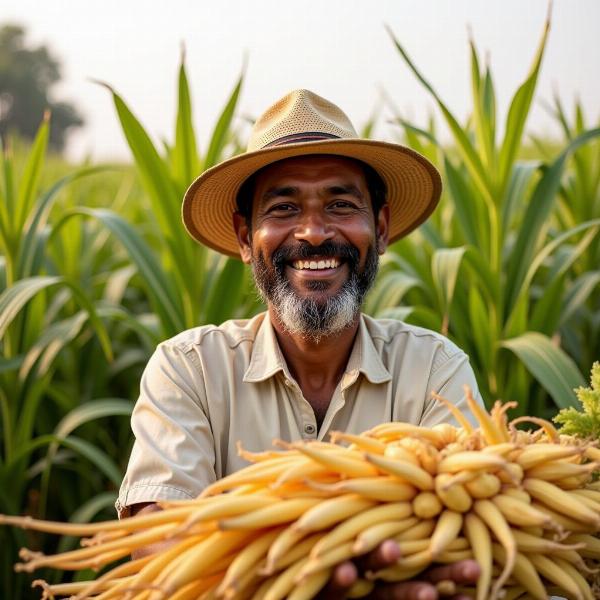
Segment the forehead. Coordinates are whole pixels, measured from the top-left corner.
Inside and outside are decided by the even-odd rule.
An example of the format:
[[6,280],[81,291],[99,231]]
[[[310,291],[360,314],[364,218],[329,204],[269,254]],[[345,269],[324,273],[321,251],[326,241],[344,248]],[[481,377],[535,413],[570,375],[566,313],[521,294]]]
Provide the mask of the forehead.
[[344,179],[367,186],[364,171],[360,163],[354,159],[330,155],[309,155],[281,160],[264,168],[256,174],[256,190],[270,186],[284,179],[305,179],[313,182],[321,180]]

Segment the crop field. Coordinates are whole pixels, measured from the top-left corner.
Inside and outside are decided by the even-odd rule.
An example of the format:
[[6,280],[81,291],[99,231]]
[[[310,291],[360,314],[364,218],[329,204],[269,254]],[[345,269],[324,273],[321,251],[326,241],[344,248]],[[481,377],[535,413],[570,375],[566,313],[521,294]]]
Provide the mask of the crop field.
[[[47,152],[51,116],[43,117],[35,142],[27,147],[14,138],[2,147],[0,187],[0,513],[79,522],[110,518],[132,442],[129,420],[144,365],[159,342],[191,326],[253,316],[264,308],[253,288],[251,273],[241,262],[220,255],[190,240],[181,223],[181,199],[188,184],[203,170],[243,150],[246,142],[235,113],[243,86],[243,74],[235,84],[205,149],[200,149],[192,123],[192,99],[183,61],[178,72],[178,98],[173,139],[156,146],[125,99],[108,87],[124,135],[131,150],[131,165],[69,164]],[[493,72],[481,64],[477,49],[471,44],[471,115],[463,124],[454,116],[414,57],[392,36],[400,64],[408,66],[430,95],[453,140],[442,145],[434,126],[409,122],[396,110],[395,139],[423,154],[439,168],[445,185],[440,207],[425,225],[390,247],[382,260],[377,281],[366,302],[364,311],[375,316],[400,319],[444,333],[469,354],[483,396],[490,409],[496,400],[519,402],[510,416],[531,415],[548,418],[578,402],[573,389],[585,385],[594,360],[600,359],[600,124],[597,115],[584,115],[581,106],[565,107],[558,96],[545,102],[562,130],[562,139],[541,139],[527,134],[527,117],[531,109],[546,40],[544,32],[535,57],[522,61],[523,83],[512,94],[506,122],[498,123]],[[76,539],[65,535],[57,547],[45,534],[0,527],[0,598],[39,598],[30,588],[31,576],[12,572],[20,546],[61,552],[76,546]],[[35,575],[57,583],[63,575],[42,570]],[[368,136],[374,124],[364,124],[363,133]],[[89,579],[89,571],[75,577]]]

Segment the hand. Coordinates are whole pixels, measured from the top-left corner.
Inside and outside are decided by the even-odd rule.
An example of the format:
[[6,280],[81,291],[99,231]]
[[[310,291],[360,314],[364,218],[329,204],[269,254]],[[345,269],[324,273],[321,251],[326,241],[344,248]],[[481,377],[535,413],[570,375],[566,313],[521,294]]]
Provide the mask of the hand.
[[[480,574],[480,568],[474,560],[465,560],[453,564],[437,566],[430,569],[422,574],[422,579],[396,583],[379,583],[369,596],[373,600],[437,600],[440,596],[435,584],[440,581],[449,580],[459,585],[475,584]],[[401,554],[398,544],[392,540],[386,540],[375,550],[356,562],[347,561],[338,565],[334,571],[330,581],[319,596],[319,600],[338,600],[344,597],[346,592],[354,583],[359,575],[359,571],[378,570],[391,566],[397,562]],[[450,600],[471,600],[465,595],[453,595]]]

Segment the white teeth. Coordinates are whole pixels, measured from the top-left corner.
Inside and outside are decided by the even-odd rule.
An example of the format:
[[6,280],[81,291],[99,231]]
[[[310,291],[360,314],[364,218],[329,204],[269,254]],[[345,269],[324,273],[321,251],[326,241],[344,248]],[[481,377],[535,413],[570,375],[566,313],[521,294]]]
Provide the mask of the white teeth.
[[316,270],[322,269],[337,268],[339,265],[339,261],[336,259],[332,259],[328,260],[310,261],[298,260],[293,262],[292,265],[295,269],[301,270],[305,269]]

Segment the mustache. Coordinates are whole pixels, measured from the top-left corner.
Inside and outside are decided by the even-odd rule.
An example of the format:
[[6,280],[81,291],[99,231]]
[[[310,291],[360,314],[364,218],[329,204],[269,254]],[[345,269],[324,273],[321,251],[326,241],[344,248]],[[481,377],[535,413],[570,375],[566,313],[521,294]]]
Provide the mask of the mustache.
[[353,245],[330,241],[327,241],[317,246],[312,245],[305,242],[297,244],[282,246],[275,251],[272,256],[272,262],[275,268],[278,272],[282,272],[288,262],[293,260],[308,259],[314,256],[324,257],[339,258],[349,263],[350,268],[356,267],[359,264],[360,254],[357,248]]

